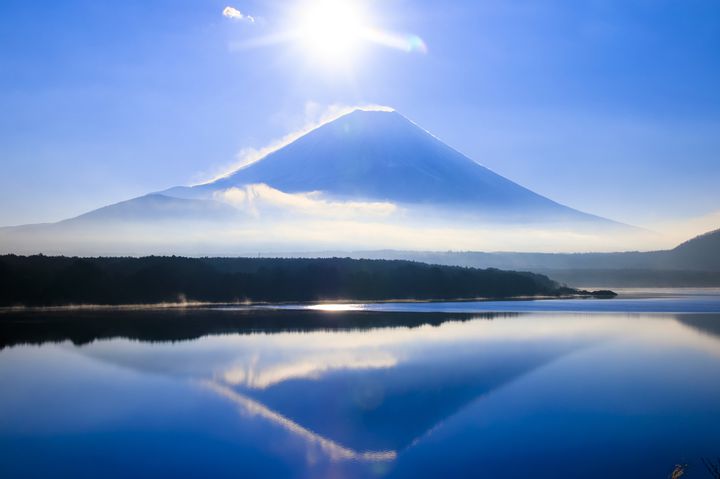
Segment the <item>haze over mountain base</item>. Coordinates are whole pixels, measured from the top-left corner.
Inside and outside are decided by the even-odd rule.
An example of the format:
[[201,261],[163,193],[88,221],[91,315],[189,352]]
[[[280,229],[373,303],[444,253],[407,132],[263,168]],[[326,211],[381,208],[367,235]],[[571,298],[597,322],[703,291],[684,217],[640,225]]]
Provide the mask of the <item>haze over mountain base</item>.
[[[126,206],[133,211],[142,203],[150,203],[153,215],[145,220],[128,217],[121,211],[126,205],[116,205],[117,211],[102,211],[101,219],[92,214],[54,224],[34,225],[0,229],[0,252],[21,254],[120,255],[174,254],[187,256],[268,254],[296,252],[378,250],[382,249],[450,251],[606,251],[625,250],[635,247],[648,248],[657,241],[657,235],[641,230],[598,226],[591,223],[528,224],[494,223],[446,215],[440,210],[396,210],[375,215],[363,213],[353,215],[340,213],[335,216],[287,211],[266,217],[262,211],[255,215],[235,209],[227,204],[201,200],[181,200],[155,196],[136,200]],[[193,209],[193,218],[186,217],[188,208]],[[164,210],[162,215],[156,214],[159,206]]]

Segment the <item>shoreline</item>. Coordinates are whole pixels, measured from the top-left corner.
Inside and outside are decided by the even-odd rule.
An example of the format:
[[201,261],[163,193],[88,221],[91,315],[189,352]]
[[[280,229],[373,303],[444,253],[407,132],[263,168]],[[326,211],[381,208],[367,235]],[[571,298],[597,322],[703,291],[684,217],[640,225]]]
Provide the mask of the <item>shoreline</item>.
[[495,298],[491,297],[466,298],[422,299],[387,299],[383,300],[365,299],[348,299],[308,301],[256,302],[251,301],[237,302],[204,302],[194,301],[170,303],[168,302],[144,304],[95,304],[35,306],[0,306],[0,314],[17,312],[90,311],[135,311],[200,309],[205,308],[212,309],[228,307],[238,307],[271,309],[275,306],[279,307],[296,305],[301,306],[319,306],[331,304],[336,305],[367,304],[416,303],[418,304],[435,303],[501,302],[527,301],[542,300],[597,299],[613,299],[615,296],[589,294],[521,296]]

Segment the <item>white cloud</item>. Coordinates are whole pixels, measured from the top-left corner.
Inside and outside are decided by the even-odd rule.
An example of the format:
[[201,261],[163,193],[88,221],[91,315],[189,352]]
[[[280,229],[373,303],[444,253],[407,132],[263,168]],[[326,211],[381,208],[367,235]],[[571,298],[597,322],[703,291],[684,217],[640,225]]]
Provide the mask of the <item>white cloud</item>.
[[247,21],[253,23],[255,22],[255,18],[252,16],[244,14],[235,8],[230,6],[226,6],[222,13],[224,17],[236,20],[240,20]]
[[292,194],[283,192],[264,184],[253,184],[241,188],[235,187],[215,193],[215,199],[228,203],[245,212],[257,217],[266,217],[274,220],[286,215],[291,215],[295,217],[299,215],[321,218],[349,219],[354,218],[379,218],[386,217],[394,213],[399,209],[393,204],[388,202],[334,201],[323,198],[321,193],[317,192],[299,193]]

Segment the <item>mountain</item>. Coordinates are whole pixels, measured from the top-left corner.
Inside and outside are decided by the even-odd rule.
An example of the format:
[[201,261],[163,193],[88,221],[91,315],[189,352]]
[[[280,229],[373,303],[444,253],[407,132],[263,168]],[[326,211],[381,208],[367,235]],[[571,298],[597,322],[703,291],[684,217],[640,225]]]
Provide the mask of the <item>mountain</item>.
[[508,180],[458,152],[395,111],[354,111],[313,130],[258,160],[212,182],[194,186],[177,187],[131,199],[52,224],[0,228],[0,252],[93,255],[181,254],[186,255],[234,255],[260,251],[275,252],[337,248],[491,249],[517,247],[530,251],[542,241],[547,249],[610,247],[612,241],[624,241],[624,235],[637,234],[637,229],[564,206]]
[[335,200],[383,201],[404,205],[419,205],[440,209],[452,209],[486,218],[532,221],[569,220],[611,223],[606,220],[569,208],[531,191],[495,173],[453,149],[397,112],[356,110],[306,134],[295,141],[269,154],[265,157],[213,182],[189,188],[172,189],[166,194],[190,197],[207,197],[218,191],[254,184],[263,184],[287,193],[300,193],[318,191]]
[[720,228],[696,237],[681,244],[669,252],[670,262],[676,266],[680,265],[690,269],[720,271]]

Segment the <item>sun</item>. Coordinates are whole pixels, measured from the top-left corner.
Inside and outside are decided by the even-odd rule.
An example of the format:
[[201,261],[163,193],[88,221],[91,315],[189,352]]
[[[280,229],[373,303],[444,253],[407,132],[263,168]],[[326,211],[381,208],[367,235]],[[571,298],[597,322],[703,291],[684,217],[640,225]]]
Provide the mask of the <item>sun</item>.
[[297,33],[300,44],[314,60],[335,65],[349,63],[358,54],[361,47],[367,38],[370,24],[365,11],[358,3],[352,0],[312,0],[302,4],[298,16],[298,26]]
[[[374,2],[370,0],[297,0],[288,2],[287,8],[278,8],[279,20],[275,23],[271,22],[269,29],[265,34],[236,44],[237,49],[257,48],[282,44],[290,46],[291,57],[307,59],[312,70],[322,70],[324,74],[335,70],[345,73],[354,73],[355,66],[361,64],[370,51],[369,47],[382,47],[404,52],[425,54],[428,50],[422,38],[416,34],[400,33],[382,28],[393,21],[387,11],[383,14],[370,10]],[[256,17],[245,15],[233,7],[227,6],[222,15],[233,20],[247,18],[250,23],[256,23]],[[264,26],[269,24],[261,17],[257,17],[257,23]]]

